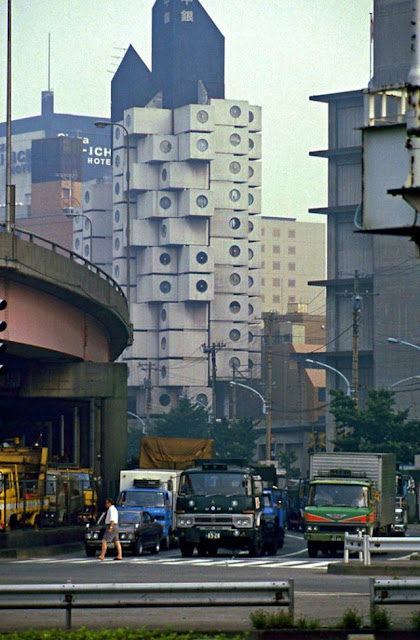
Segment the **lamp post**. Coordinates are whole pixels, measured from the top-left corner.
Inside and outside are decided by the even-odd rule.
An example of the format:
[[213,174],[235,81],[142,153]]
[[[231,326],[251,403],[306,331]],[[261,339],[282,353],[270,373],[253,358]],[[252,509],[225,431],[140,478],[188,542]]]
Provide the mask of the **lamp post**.
[[245,384],[234,381],[230,381],[229,384],[232,386],[237,386],[242,387],[254,393],[261,399],[262,403],[262,411],[266,418],[266,459],[271,461],[271,418],[271,407],[264,397],[255,389]]
[[120,127],[124,131],[125,135],[126,161],[127,160],[126,172],[127,190],[127,197],[126,201],[127,209],[127,220],[126,224],[127,244],[127,260],[126,264],[127,278],[127,286],[126,295],[129,312],[130,314],[131,291],[130,293],[131,283],[131,248],[130,229],[131,225],[130,204],[130,158],[129,135],[127,128],[121,123],[113,121],[106,122],[100,121],[94,123],[97,128],[104,128],[110,126]]
[[389,389],[393,388],[393,387],[408,381],[416,379],[416,380],[420,379],[420,375],[415,375],[402,379],[401,379],[393,383],[388,387]]
[[418,345],[413,344],[413,343],[398,339],[390,337],[388,337],[387,342],[393,344],[398,344],[407,346],[420,350],[420,346]]
[[324,367],[333,371],[339,375],[346,383],[347,389],[346,394],[347,396],[351,396],[351,386],[349,381],[345,375],[337,369],[331,366],[316,360],[309,359],[305,359],[305,362],[316,364],[322,367]]
[[82,217],[89,221],[90,228],[90,261],[93,262],[93,256],[92,252],[93,244],[93,229],[92,220],[86,215],[82,213],[77,212],[75,213],[66,213],[66,217],[69,219],[74,219],[75,221],[78,217]]

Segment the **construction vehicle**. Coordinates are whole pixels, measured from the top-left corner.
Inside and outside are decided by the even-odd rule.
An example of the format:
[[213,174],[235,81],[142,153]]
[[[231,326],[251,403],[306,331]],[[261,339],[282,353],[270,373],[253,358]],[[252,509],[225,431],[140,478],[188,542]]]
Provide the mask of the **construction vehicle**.
[[195,466],[184,470],[181,475],[176,505],[176,525],[181,553],[185,557],[192,556],[196,547],[199,555],[216,555],[219,548],[226,548],[233,551],[246,550],[253,556],[260,556],[266,551],[270,554],[276,554],[277,548],[278,532],[274,513],[268,513],[263,507],[263,484],[261,476],[242,460],[209,459],[196,461]]
[[394,454],[384,453],[356,453],[315,453],[310,458],[310,479],[307,503],[304,509],[304,536],[307,541],[308,555],[315,558],[320,550],[325,555],[333,555],[344,547],[344,532],[374,535],[390,535],[395,516],[395,482],[396,466]]
[[0,529],[4,531],[22,526],[38,526],[41,522],[43,513],[49,509],[49,504],[44,495],[44,487],[47,469],[48,449],[43,447],[21,447],[18,438],[10,443],[6,441],[0,447]]
[[98,513],[98,490],[92,469],[57,464],[54,469],[49,469],[50,472],[60,474],[63,482],[66,499],[67,522],[74,523],[90,523],[96,520]]
[[78,524],[84,521],[83,517],[84,513],[84,495],[78,477],[73,474],[67,474],[55,469],[49,469],[46,476],[45,491],[45,496],[48,500],[49,504],[49,509],[43,513],[43,518],[42,522],[43,526],[54,525]]

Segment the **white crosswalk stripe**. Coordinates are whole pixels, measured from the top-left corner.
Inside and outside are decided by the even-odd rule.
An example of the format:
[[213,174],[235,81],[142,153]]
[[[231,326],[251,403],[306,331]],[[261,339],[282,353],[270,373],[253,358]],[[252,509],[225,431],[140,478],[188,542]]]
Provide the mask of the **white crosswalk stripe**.
[[[266,568],[284,568],[305,569],[314,570],[327,569],[328,564],[341,561],[337,559],[325,560],[288,559],[287,557],[282,557],[266,559],[228,558],[188,558],[176,557],[168,558],[162,557],[158,558],[142,557],[134,557],[128,556],[123,559],[123,563],[130,563],[146,565],[154,564],[165,565],[201,566],[224,567],[228,566],[231,568],[253,567]],[[94,558],[33,558],[35,559],[14,560],[11,562],[22,564],[28,563],[51,564],[73,564],[82,565],[95,563],[104,565]]]

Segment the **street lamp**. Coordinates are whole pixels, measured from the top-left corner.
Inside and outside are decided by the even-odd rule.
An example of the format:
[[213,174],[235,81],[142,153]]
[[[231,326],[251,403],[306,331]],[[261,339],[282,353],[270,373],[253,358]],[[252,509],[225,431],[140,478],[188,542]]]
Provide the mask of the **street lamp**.
[[90,228],[90,261],[93,262],[93,252],[92,254],[93,246],[93,229],[92,220],[86,215],[82,213],[78,212],[74,213],[66,213],[66,217],[69,219],[77,220],[79,216],[84,218],[89,222]]
[[341,372],[335,368],[322,362],[310,359],[305,359],[305,362],[316,364],[331,370],[338,374],[346,383],[347,389],[346,394],[347,396],[351,396],[351,386],[349,381],[345,375]]
[[245,384],[234,381],[230,381],[229,384],[232,386],[239,386],[249,390],[250,391],[259,396],[259,397],[262,401],[263,405],[262,411],[265,416],[267,412],[267,410],[266,401],[262,395],[257,391],[253,388]]
[[393,344],[399,344],[407,346],[420,350],[420,346],[403,340],[395,339],[397,338],[388,337],[387,342]]
[[415,375],[397,381],[391,384],[388,388],[390,389],[393,387],[408,381],[416,379],[420,379],[420,375]]
[[110,126],[120,127],[124,131],[125,135],[126,161],[127,159],[126,171],[127,193],[127,220],[126,224],[127,244],[127,262],[126,266],[127,274],[127,287],[126,294],[129,312],[130,314],[130,307],[131,295],[130,291],[131,285],[131,248],[130,229],[131,225],[130,204],[130,156],[129,133],[126,127],[121,123],[113,121],[106,122],[102,121],[94,123],[97,128],[104,128]]
[[234,381],[229,381],[230,386],[237,386],[242,387],[254,393],[261,399],[262,403],[262,412],[266,417],[266,459],[271,461],[271,406],[259,392],[253,388],[245,384]]

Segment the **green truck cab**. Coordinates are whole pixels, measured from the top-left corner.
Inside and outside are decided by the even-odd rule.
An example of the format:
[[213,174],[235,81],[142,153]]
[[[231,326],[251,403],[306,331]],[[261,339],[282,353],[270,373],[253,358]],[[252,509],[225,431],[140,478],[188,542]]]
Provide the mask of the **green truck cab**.
[[324,556],[333,555],[344,549],[344,538],[345,532],[353,534],[390,535],[394,520],[395,500],[395,459],[394,454],[356,453],[315,453],[311,458],[311,471],[307,503],[304,512],[304,536],[306,540],[309,557],[316,557],[319,550]]
[[196,466],[184,470],[181,475],[176,503],[176,527],[182,557],[191,557],[196,547],[199,555],[216,555],[219,548],[234,550],[247,550],[252,556],[258,556],[265,552],[276,553],[278,533],[275,523],[275,515],[264,513],[262,497],[263,491],[261,476],[240,460],[196,460]]

